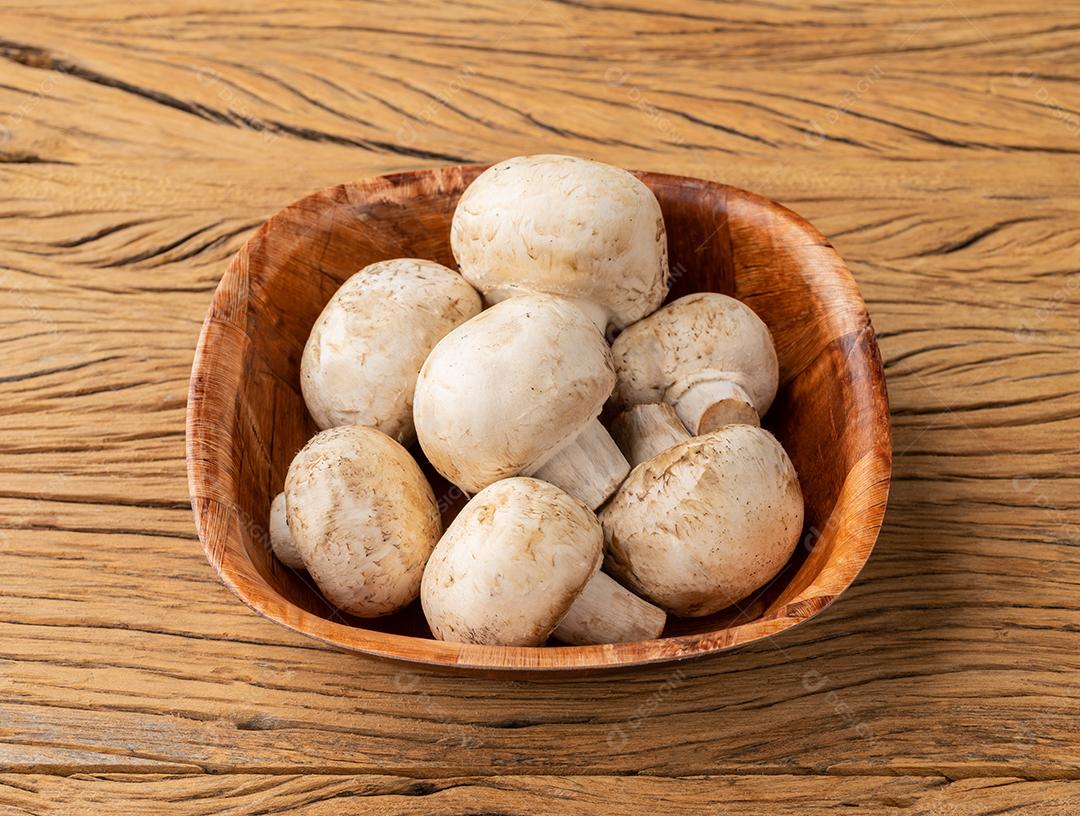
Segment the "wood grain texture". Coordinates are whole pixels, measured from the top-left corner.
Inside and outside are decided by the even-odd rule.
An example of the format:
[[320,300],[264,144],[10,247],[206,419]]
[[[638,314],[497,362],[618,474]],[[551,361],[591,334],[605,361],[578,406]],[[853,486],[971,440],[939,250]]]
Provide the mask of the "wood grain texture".
[[[5,808],[44,813],[94,795],[84,775],[114,775],[101,813],[152,800],[184,812],[242,776],[372,775],[374,785],[468,777],[499,787],[504,774],[575,778],[580,801],[622,805],[678,796],[666,779],[701,775],[702,796],[738,796],[746,812],[774,798],[886,811],[875,792],[914,779],[908,813],[1069,812],[1071,782],[1080,778],[1080,510],[1076,464],[1080,444],[1076,161],[1080,150],[1079,7],[987,2],[782,3],[488,2],[230,4],[161,2],[4,3],[0,9],[0,555],[0,750]],[[887,522],[870,562],[843,599],[802,629],[674,672],[659,668],[563,683],[462,679],[409,671],[323,649],[250,613],[215,578],[195,537],[184,477],[183,414],[193,349],[211,295],[229,258],[263,219],[300,196],[350,179],[541,150],[572,152],[629,167],[707,178],[758,192],[798,211],[823,231],[853,271],[877,329],[889,385],[896,456]],[[525,810],[531,794],[506,784],[498,804],[461,808]],[[289,809],[296,793],[268,785],[254,809]],[[196,804],[169,799],[161,775],[183,775],[176,788]],[[1025,780],[991,794],[1001,778]],[[365,805],[349,797],[321,807]]]
[[[1012,778],[952,781],[943,777],[861,777],[743,776],[679,779],[647,777],[626,778],[515,776],[449,778],[432,782],[392,776],[250,775],[140,775],[100,774],[69,777],[30,775],[0,776],[0,814],[59,816],[96,812],[137,815],[166,809],[172,813],[201,816],[224,813],[237,816],[261,816],[269,811],[321,816],[345,814],[429,814],[451,816],[485,813],[566,816],[590,816],[600,811],[645,816],[659,812],[681,816],[717,813],[745,816],[767,813],[779,816],[814,816],[837,813],[837,807],[887,816],[907,816],[912,813],[957,816],[991,816],[1011,812],[1034,816],[1056,816],[1080,807],[1080,782],[1037,782]],[[44,799],[53,803],[43,808],[36,804]]]

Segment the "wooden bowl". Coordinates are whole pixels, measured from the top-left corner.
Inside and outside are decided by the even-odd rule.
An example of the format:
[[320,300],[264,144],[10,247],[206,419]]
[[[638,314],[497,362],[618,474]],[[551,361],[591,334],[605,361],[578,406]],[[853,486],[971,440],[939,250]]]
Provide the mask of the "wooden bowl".
[[[750,305],[772,330],[780,362],[780,390],[764,424],[778,436],[797,467],[806,499],[806,531],[788,566],[769,585],[735,607],[702,619],[673,619],[661,639],[601,646],[498,647],[433,641],[417,604],[393,616],[374,620],[353,619],[328,606],[307,574],[284,567],[271,554],[266,531],[271,500],[281,489],[291,458],[317,430],[304,408],[298,378],[301,353],[314,320],[338,286],[366,264],[394,257],[420,257],[453,266],[448,229],[458,196],[484,168],[469,165],[399,174],[338,186],[306,197],[273,216],[236,254],[215,293],[197,347],[190,386],[187,422],[187,462],[196,527],[208,558],[224,583],[255,611],[287,627],[346,650],[418,663],[491,672],[577,672],[682,659],[717,652],[779,633],[805,621],[827,607],[856,577],[874,545],[885,509],[891,469],[890,425],[884,377],[874,332],[854,279],[828,241],[800,216],[758,195],[709,181],[649,173],[638,174],[657,195],[666,217],[673,282],[671,298],[702,290],[732,294]],[[460,493],[425,464],[447,522],[463,503]]]

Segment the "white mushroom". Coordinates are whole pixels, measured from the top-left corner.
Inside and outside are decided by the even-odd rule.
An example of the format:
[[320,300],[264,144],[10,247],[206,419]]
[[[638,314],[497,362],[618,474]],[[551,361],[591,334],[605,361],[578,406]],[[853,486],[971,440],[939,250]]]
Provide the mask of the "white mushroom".
[[435,638],[460,642],[526,646],[541,645],[567,612],[588,580],[598,571],[602,557],[603,535],[593,513],[584,505],[552,485],[534,479],[514,478],[494,483],[477,494],[454,519],[435,548],[423,577],[421,599],[424,612]]
[[371,427],[342,426],[319,433],[299,452],[289,467],[285,488],[288,523],[296,547],[309,572],[328,600],[339,608],[364,618],[391,614],[416,599],[424,567],[442,529],[433,492],[416,462],[399,443]]
[[[471,643],[525,646],[541,645],[552,632],[570,643],[599,643],[655,637],[663,627],[664,613],[632,595],[599,571],[604,537],[594,514],[579,501],[547,482],[519,477],[496,482],[478,493],[459,513],[434,550],[423,577],[421,599],[426,618],[437,639]],[[612,601],[608,616],[596,605],[606,600]]]
[[618,375],[613,401],[619,409],[641,403],[666,402],[673,405],[683,423],[694,434],[703,434],[732,422],[757,425],[775,397],[778,381],[778,361],[768,328],[748,306],[733,298],[714,293],[697,293],[680,298],[625,330],[613,343],[612,349]]
[[412,401],[417,374],[431,348],[450,330],[481,311],[480,296],[458,273],[430,260],[396,259],[371,264],[349,278],[330,299],[313,326],[301,359],[301,385],[305,402],[318,427],[324,429],[341,425],[369,425],[406,444],[413,440]]
[[544,292],[576,300],[604,333],[610,323],[618,330],[656,310],[668,292],[668,263],[666,234],[660,206],[651,190],[631,173],[613,166],[569,156],[535,155],[513,158],[494,165],[479,176],[462,195],[454,214],[451,230],[451,247],[463,275],[492,303],[526,292]]
[[629,477],[600,514],[606,546],[605,568],[630,588],[670,612],[681,616],[705,616],[734,604],[767,583],[784,567],[794,550],[802,529],[804,509],[801,490],[794,467],[780,444],[768,432],[751,425],[728,425],[714,432],[679,442],[634,468]]
[[557,485],[594,509],[613,493],[630,469],[597,417],[615,382],[609,346],[588,318],[568,300],[545,295],[528,295],[501,302],[453,330],[435,346],[420,372],[413,406],[419,444],[437,471],[470,495],[501,479],[519,474],[532,475]]
[[286,566],[296,569],[304,569],[305,565],[294,543],[288,526],[285,495],[283,491],[275,497],[271,505],[269,523],[269,537],[272,550],[275,556]]

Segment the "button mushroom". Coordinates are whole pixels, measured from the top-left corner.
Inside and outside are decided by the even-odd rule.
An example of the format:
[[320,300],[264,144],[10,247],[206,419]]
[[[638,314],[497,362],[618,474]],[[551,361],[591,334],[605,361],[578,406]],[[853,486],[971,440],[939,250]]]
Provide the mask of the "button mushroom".
[[707,435],[686,439],[638,465],[600,513],[607,555],[604,567],[631,589],[670,612],[682,616],[705,616],[735,603],[770,581],[791,557],[802,530],[804,506],[796,471],[781,445],[768,432],[751,425],[729,425]]
[[593,513],[584,505],[552,485],[534,479],[514,478],[494,483],[477,494],[459,513],[435,548],[423,576],[421,598],[424,613],[436,639],[460,642],[526,646],[541,645],[565,615],[589,579],[598,571],[602,557],[603,535]]
[[441,533],[441,524],[435,498],[417,463],[399,443],[371,427],[341,426],[318,433],[297,455],[288,469],[285,490],[288,523],[296,548],[312,577],[331,604],[363,618],[391,614],[417,598],[424,566]]
[[470,495],[501,479],[520,474],[552,482],[595,509],[613,493],[629,471],[628,464],[597,417],[615,382],[609,346],[588,318],[570,301],[546,295],[528,295],[501,302],[453,330],[436,345],[421,370],[416,386],[414,417],[420,445],[435,469]]
[[450,244],[463,276],[480,290],[489,304],[526,292],[544,292],[572,299],[588,313],[603,333],[611,323],[618,330],[656,310],[668,292],[668,263],[666,233],[660,206],[650,189],[628,171],[601,163],[562,155],[532,155],[505,160],[484,171],[464,192],[453,215]]
[[703,434],[727,424],[738,423],[757,425],[773,401],[778,385],[778,362],[769,330],[749,307],[733,298],[714,293],[697,293],[680,298],[625,330],[613,343],[612,349],[619,380],[612,400],[619,409],[640,403],[665,402],[672,404],[683,423],[694,434]]
[[413,439],[412,402],[417,373],[431,348],[450,330],[481,311],[480,295],[457,273],[433,261],[416,259],[397,259],[373,263],[351,277],[337,290],[313,325],[301,359],[301,385],[305,402],[319,429],[345,425],[370,425],[406,445]]
[[664,613],[641,600],[598,571],[602,558],[603,534],[594,514],[584,505],[550,483],[519,477],[496,482],[482,490],[462,509],[435,548],[424,574],[421,593],[422,608],[434,635],[440,640],[499,645],[535,646],[543,643],[552,632],[570,643],[594,643],[655,637],[663,627]]
[[285,493],[281,492],[272,500],[269,522],[269,538],[272,550],[275,556],[285,565],[295,569],[304,569],[305,565],[293,541],[287,520]]

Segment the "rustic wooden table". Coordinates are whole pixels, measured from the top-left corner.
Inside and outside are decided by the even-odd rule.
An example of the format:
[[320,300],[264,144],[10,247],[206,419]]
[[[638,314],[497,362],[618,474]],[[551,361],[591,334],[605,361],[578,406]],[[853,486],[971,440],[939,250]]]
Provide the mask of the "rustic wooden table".
[[[846,807],[874,813],[1075,813],[1080,806],[1080,502],[1077,454],[1080,443],[1080,194],[1080,8],[1074,3],[740,3],[589,0],[244,3],[7,1],[0,12],[0,394],[0,813],[364,813],[818,813]],[[200,551],[187,499],[183,426],[189,367],[202,316],[228,258],[266,216],[308,191],[372,174],[541,151],[572,152],[631,167],[715,178],[771,196],[808,217],[831,238],[861,283],[885,356],[895,424],[895,476],[885,529],[863,576],[827,614],[777,639],[713,659],[570,682],[510,681],[441,676],[338,653],[256,617],[219,584]]]

